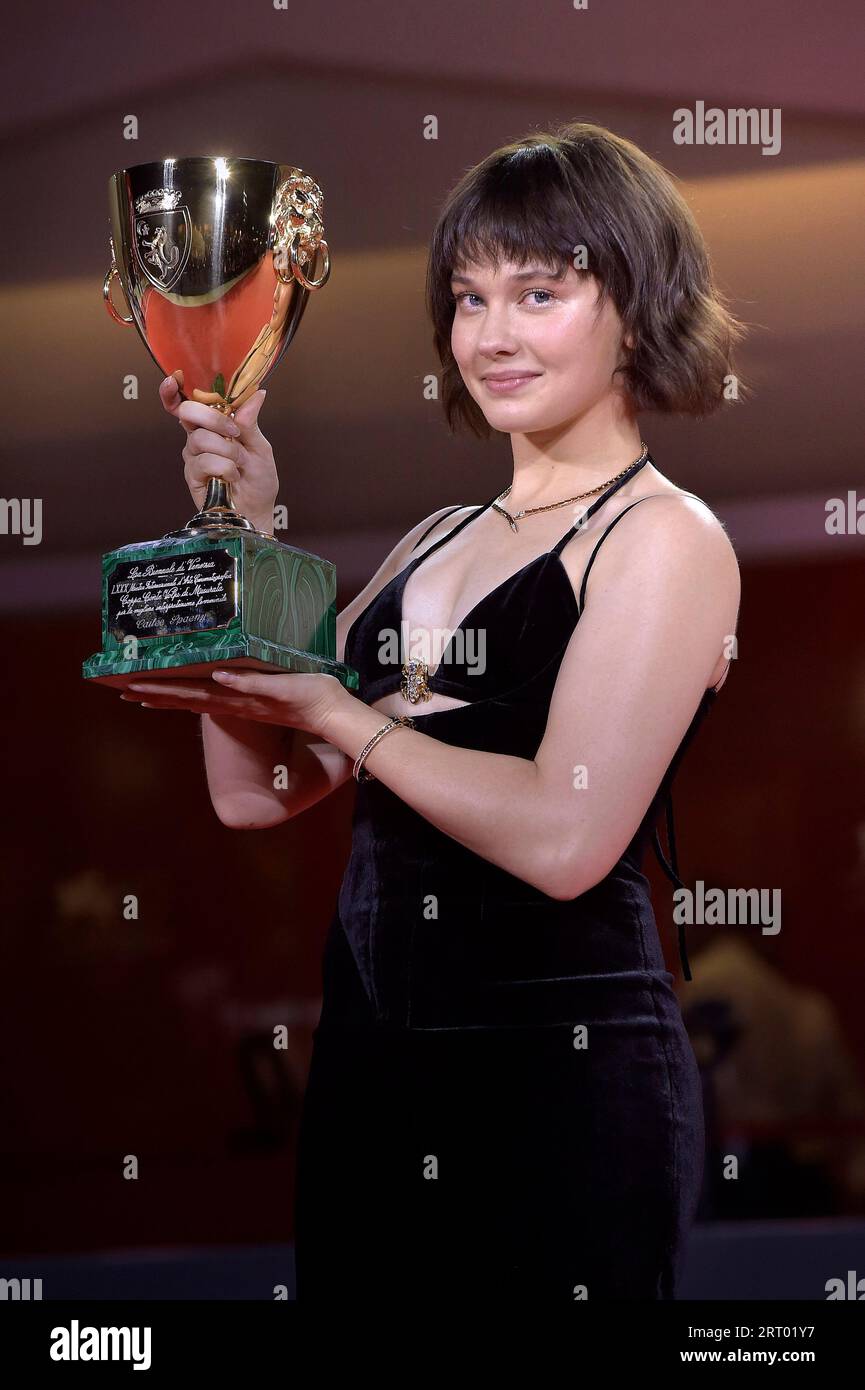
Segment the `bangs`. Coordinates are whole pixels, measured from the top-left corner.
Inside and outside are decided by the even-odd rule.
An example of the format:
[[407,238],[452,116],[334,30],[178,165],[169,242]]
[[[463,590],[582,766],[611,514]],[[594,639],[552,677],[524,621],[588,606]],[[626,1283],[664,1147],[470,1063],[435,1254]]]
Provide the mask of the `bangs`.
[[544,141],[534,145],[522,143],[498,154],[475,171],[465,187],[458,186],[433,240],[430,270],[440,285],[449,286],[451,273],[464,269],[468,263],[497,265],[508,260],[523,268],[531,262],[548,268],[554,274],[563,278],[580,245],[587,247],[589,258],[598,240],[582,210],[575,201],[566,170],[554,149]]

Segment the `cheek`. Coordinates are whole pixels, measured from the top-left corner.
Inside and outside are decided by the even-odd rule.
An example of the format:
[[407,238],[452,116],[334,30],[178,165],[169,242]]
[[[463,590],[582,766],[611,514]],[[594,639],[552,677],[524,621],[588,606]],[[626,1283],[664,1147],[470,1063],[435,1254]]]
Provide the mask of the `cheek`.
[[462,366],[469,356],[469,345],[470,337],[464,320],[455,317],[452,327],[450,343],[453,355],[458,365]]
[[554,367],[565,376],[572,375],[584,381],[591,378],[606,378],[615,362],[615,347],[609,326],[603,319],[597,320],[581,310],[548,326],[546,333],[537,337],[536,349],[539,357],[543,357],[550,367]]
[[580,318],[569,321],[560,320],[539,326],[526,339],[532,356],[567,389],[571,389],[575,383],[586,379],[587,374],[593,374],[597,357],[598,345],[586,324]]

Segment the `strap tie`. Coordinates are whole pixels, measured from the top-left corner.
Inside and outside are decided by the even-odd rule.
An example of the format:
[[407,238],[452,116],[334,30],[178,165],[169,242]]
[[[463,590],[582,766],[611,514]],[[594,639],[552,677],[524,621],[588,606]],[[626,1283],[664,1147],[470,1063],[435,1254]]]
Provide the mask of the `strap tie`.
[[[670,857],[670,862],[664,857],[657,825],[653,828],[653,840],[655,851],[661,866],[676,888],[687,888],[679,875],[673,815],[672,791],[668,787],[665,797],[665,814]],[[685,923],[681,921],[678,925],[678,948],[685,981],[692,981],[692,976],[687,953]]]

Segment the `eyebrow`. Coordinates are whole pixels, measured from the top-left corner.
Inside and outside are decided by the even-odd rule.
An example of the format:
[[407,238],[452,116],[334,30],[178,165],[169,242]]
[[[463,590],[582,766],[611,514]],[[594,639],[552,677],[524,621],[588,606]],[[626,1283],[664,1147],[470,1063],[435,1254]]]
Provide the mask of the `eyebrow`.
[[[553,271],[540,267],[532,267],[525,270],[517,272],[508,277],[510,281],[521,281],[534,278],[541,278],[559,281],[563,279],[566,273],[566,267]],[[451,284],[473,284],[472,278],[465,275],[454,273],[451,277]]]

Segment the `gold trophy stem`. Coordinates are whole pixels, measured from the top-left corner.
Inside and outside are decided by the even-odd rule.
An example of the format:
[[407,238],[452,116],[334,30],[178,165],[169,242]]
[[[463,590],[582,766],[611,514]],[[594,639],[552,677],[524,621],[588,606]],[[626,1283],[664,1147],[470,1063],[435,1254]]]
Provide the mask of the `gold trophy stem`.
[[174,538],[185,539],[203,535],[216,530],[242,530],[264,535],[248,519],[234,509],[231,498],[229,485],[222,478],[210,477],[204,505],[181,529],[166,534],[165,538]]

